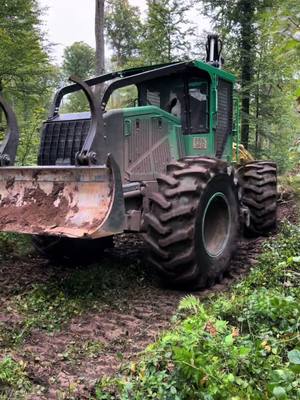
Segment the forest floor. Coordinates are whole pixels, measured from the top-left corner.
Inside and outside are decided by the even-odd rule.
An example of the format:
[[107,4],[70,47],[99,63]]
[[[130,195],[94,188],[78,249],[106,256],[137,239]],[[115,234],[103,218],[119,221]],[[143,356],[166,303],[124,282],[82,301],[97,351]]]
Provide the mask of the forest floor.
[[[63,267],[49,263],[35,254],[25,238],[20,246],[20,239],[4,238],[1,250],[0,275],[0,399],[88,399],[98,378],[115,373],[121,364],[133,358],[167,329],[180,301],[186,293],[164,289],[146,267],[144,243],[136,236],[128,235],[117,238],[115,249],[109,251],[100,263],[84,266]],[[223,281],[209,289],[193,293],[201,299],[215,293],[227,290],[233,282],[244,277],[256,261],[265,238],[253,239],[241,238],[239,249]],[[294,200],[287,198],[279,204],[278,213],[279,221],[288,220],[296,223],[297,213],[297,206]],[[5,382],[11,382],[11,386],[1,388],[1,359],[7,369]]]

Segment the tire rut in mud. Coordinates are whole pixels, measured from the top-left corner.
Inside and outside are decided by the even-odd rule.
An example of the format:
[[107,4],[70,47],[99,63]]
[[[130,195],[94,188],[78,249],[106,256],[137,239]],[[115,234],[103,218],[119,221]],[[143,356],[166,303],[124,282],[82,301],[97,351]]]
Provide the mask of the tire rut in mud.
[[[39,327],[34,329],[22,345],[8,352],[14,359],[26,361],[28,375],[34,386],[35,393],[28,399],[57,399],[59,393],[68,393],[70,386],[74,389],[73,398],[85,399],[89,397],[96,380],[105,375],[111,375],[116,372],[120,364],[132,359],[149,344],[153,342],[162,332],[170,326],[170,317],[176,312],[179,301],[188,293],[162,289],[150,272],[143,281],[124,289],[119,295],[122,300],[117,302],[113,299],[101,308],[88,310],[70,320],[60,332],[49,333]],[[4,261],[0,267],[0,302],[3,306],[15,296],[30,291],[34,284],[53,282],[53,278],[59,282],[70,276],[70,270],[62,270],[51,265],[46,266],[43,260],[34,257],[26,262]],[[257,239],[241,239],[239,250],[232,262],[229,270],[222,281],[209,289],[192,293],[196,296],[203,298],[229,289],[233,282],[243,277],[255,263],[261,250],[261,246],[265,238]],[[126,268],[126,265],[133,264],[139,269],[144,258],[145,248],[143,242],[135,235],[121,235],[118,239],[114,250],[109,253],[108,260]],[[96,342],[101,343],[101,348],[96,356],[89,356],[82,350],[86,343]],[[0,323],[9,324],[19,323],[21,316],[13,315],[0,311]],[[292,207],[288,205],[279,207],[279,218],[288,217],[295,223]],[[71,358],[67,355],[72,349],[76,351]],[[118,275],[115,279],[118,285]]]

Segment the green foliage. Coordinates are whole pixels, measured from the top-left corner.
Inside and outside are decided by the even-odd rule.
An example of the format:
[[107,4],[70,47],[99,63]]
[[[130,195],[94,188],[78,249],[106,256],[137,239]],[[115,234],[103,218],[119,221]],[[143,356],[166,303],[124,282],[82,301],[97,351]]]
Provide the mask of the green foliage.
[[188,296],[182,300],[172,330],[164,334],[158,342],[148,348],[140,361],[124,367],[117,378],[100,381],[97,386],[96,399],[158,399],[162,400],[175,399],[197,399],[201,400],[226,399],[249,399],[253,400],[268,399],[298,399],[300,395],[300,348],[299,344],[300,312],[299,306],[300,296],[300,229],[286,223],[277,239],[265,243],[263,253],[257,265],[246,279],[234,287],[230,293],[212,296],[204,305],[196,297]]
[[138,7],[131,6],[127,0],[109,0],[107,4],[105,20],[106,30],[108,41],[112,48],[113,52],[112,62],[116,64],[117,69],[123,68],[129,63],[133,65],[135,60],[139,60],[139,52],[142,30],[142,23],[140,17],[140,11]]
[[148,0],[148,12],[146,21],[144,25],[144,39],[141,46],[142,52],[142,57],[147,63],[151,64],[169,62],[182,58],[186,58],[191,48],[192,35],[194,34],[194,26],[187,19],[186,15],[192,6],[193,1],[171,0],[162,0],[158,1]]
[[8,259],[13,258],[15,259],[19,257],[26,257],[32,250],[30,237],[28,235],[24,235],[11,233],[0,232],[0,259]]
[[40,30],[40,12],[37,0],[13,0],[11,1],[6,1],[1,5],[0,16],[0,93],[3,89],[5,94],[10,99],[14,99],[14,105],[20,117],[28,119],[31,109],[32,103],[41,104],[41,98],[46,99],[48,94],[47,89],[52,83],[55,78],[55,69],[50,66],[48,56],[44,48],[42,34]]
[[64,360],[71,360],[69,361],[75,360],[79,358],[84,357],[92,359],[98,358],[101,354],[105,346],[104,342],[93,340],[87,340],[89,341],[79,342],[73,342],[69,344],[66,348],[64,352],[61,356]]
[[300,6],[298,0],[278,0],[278,7],[275,7],[273,11],[273,25],[276,30],[276,32],[280,34],[281,38],[284,39],[283,44],[283,49],[287,54],[288,57],[299,57],[300,53]]
[[297,138],[289,149],[289,160],[292,162],[293,166],[299,164],[300,156],[300,146],[299,135]]
[[82,79],[87,79],[95,74],[95,50],[87,44],[83,42],[75,42],[70,46],[64,49],[64,59],[62,67],[63,74],[67,80],[71,75],[75,75]]
[[85,95],[82,91],[74,93],[73,93],[68,96],[65,97],[61,105],[60,110],[61,113],[74,113],[79,112],[90,111],[90,109],[88,101]]
[[44,67],[47,62],[47,56],[42,47],[41,36],[39,29],[40,20],[39,22],[40,13],[38,8],[38,4],[36,0],[12,0],[1,3],[0,18],[0,52],[1,56],[0,63],[0,81],[5,82],[10,82],[21,83],[34,76],[38,76],[45,71]]
[[39,107],[32,112],[32,116],[30,120],[26,121],[23,126],[22,132],[18,149],[17,159],[16,163],[23,166],[26,165],[36,165],[39,150],[40,140],[40,135],[42,124],[46,116],[46,112],[44,108]]
[[[45,49],[44,38],[40,28],[40,11],[38,2],[34,0],[14,0],[2,2],[0,13],[0,92],[13,106],[18,118],[21,135],[21,145],[19,149],[18,160],[19,164],[27,164],[36,161],[38,144],[37,123],[46,116],[41,109],[47,108],[52,94],[52,88],[55,84],[58,75],[57,68],[50,65],[48,54]],[[0,109],[0,124],[4,122],[4,114]]]
[[0,399],[16,398],[16,391],[19,391],[18,395],[23,397],[30,388],[30,383],[27,377],[25,370],[26,365],[22,362],[15,362],[11,357],[6,357],[1,360],[0,358]]
[[[87,44],[83,42],[75,42],[64,50],[64,58],[62,68],[63,76],[66,82],[70,76],[74,75],[82,79],[86,79],[95,75],[96,62],[95,59],[95,50]],[[65,101],[61,108],[62,113],[67,113],[89,111],[89,107],[87,99],[83,92],[77,92],[66,97]]]
[[[14,348],[22,344],[34,329],[39,329],[51,332],[58,331],[64,328],[71,318],[78,316],[87,311],[96,310],[100,313],[102,308],[118,309],[127,307],[129,296],[144,285],[144,269],[137,270],[136,266],[113,263],[105,258],[101,263],[87,266],[73,265],[69,272],[61,273],[54,277],[45,284],[38,284],[30,286],[27,290],[15,294],[5,306],[8,313],[12,312],[23,317],[18,324],[12,326],[0,324],[0,348]],[[25,247],[31,249],[26,236],[2,234],[0,240],[1,254],[7,254],[17,262],[20,251],[24,247],[19,244],[23,239]],[[75,353],[84,353],[93,356],[100,353],[102,348],[102,342],[90,342],[81,348],[71,347],[68,351],[68,357]],[[62,266],[56,266],[60,271]],[[16,249],[20,245],[20,250]]]

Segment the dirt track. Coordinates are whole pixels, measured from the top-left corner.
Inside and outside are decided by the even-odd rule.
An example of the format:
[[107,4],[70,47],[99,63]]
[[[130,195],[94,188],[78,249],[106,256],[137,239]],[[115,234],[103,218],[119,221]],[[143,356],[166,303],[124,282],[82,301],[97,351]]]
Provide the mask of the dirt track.
[[[118,239],[114,250],[107,254],[103,264],[110,262],[115,265],[110,278],[109,289],[113,288],[109,300],[105,296],[105,284],[103,288],[103,300],[100,295],[90,308],[85,309],[78,315],[65,322],[59,331],[43,329],[43,325],[33,327],[22,343],[17,345],[10,345],[0,340],[0,357],[3,352],[18,360],[27,362],[26,370],[34,388],[33,393],[28,399],[83,399],[88,398],[96,380],[102,376],[114,373],[122,361],[132,358],[149,344],[169,325],[171,316],[175,313],[178,303],[185,293],[162,289],[150,273],[142,274],[145,250],[143,243],[134,236]],[[0,265],[0,328],[8,330],[19,329],[25,316],[21,313],[19,315],[11,305],[13,300],[27,295],[32,290],[33,285],[56,284],[63,288],[63,282],[70,280],[75,272],[71,269],[50,265],[45,261],[33,255],[28,261],[13,258],[2,261]],[[255,262],[264,238],[250,240],[242,239],[239,252],[233,261],[230,269],[222,282],[207,290],[195,293],[202,298],[214,292],[226,290],[234,280],[243,276]],[[279,206],[279,220],[286,218],[295,221],[295,207],[291,202]],[[84,288],[93,285],[93,277],[82,284]],[[125,279],[127,267],[130,271],[130,279]],[[97,348],[89,347],[98,342]],[[118,274],[121,267],[124,274]]]

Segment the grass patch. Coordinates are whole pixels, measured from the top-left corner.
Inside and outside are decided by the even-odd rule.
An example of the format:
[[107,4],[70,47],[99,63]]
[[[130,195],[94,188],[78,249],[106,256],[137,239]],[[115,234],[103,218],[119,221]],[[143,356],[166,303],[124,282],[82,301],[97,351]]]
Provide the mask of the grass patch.
[[83,358],[90,358],[92,363],[92,359],[99,357],[105,348],[105,344],[100,341],[94,340],[90,340],[88,341],[79,343],[73,342],[68,345],[64,353],[60,354],[61,358],[72,363],[75,363],[79,360]]
[[0,232],[0,258],[6,260],[12,258],[23,258],[27,256],[32,253],[33,249],[31,242],[31,237],[28,235],[26,235],[11,233]]
[[0,347],[1,342],[12,348],[21,344],[28,336],[32,330],[36,328],[45,330],[49,332],[60,330],[64,328],[71,318],[78,316],[85,312],[100,312],[104,309],[120,309],[128,306],[128,300],[135,290],[140,290],[141,286],[145,286],[145,272],[136,265],[127,265],[116,263],[110,263],[104,260],[102,264],[95,264],[84,267],[76,267],[65,270],[64,275],[59,275],[47,283],[35,285],[32,289],[27,292],[14,296],[9,303],[8,307],[23,318],[16,328],[0,325]]
[[149,347],[139,361],[125,366],[115,378],[101,380],[95,388],[95,398],[99,400],[111,399],[134,400],[150,399],[167,400],[188,400],[192,399],[207,400],[281,399],[292,400],[300,399],[300,229],[287,223],[277,238],[265,243],[263,253],[257,265],[246,279],[234,286],[229,293],[213,296],[202,305],[196,297],[188,296],[182,300],[177,314],[174,318],[174,328],[166,333],[154,344]]
[[295,196],[297,200],[299,206],[300,200],[300,176],[298,175],[297,175],[293,177],[290,177],[290,183],[295,193]]
[[283,194],[283,197],[287,197],[288,199],[293,198],[297,205],[299,210],[300,202],[300,175],[286,175],[278,177],[279,190],[282,197]]
[[9,357],[0,360],[0,400],[9,399],[25,398],[26,393],[28,393],[31,387],[30,382],[27,377],[25,370],[26,364],[21,362],[17,362]]

